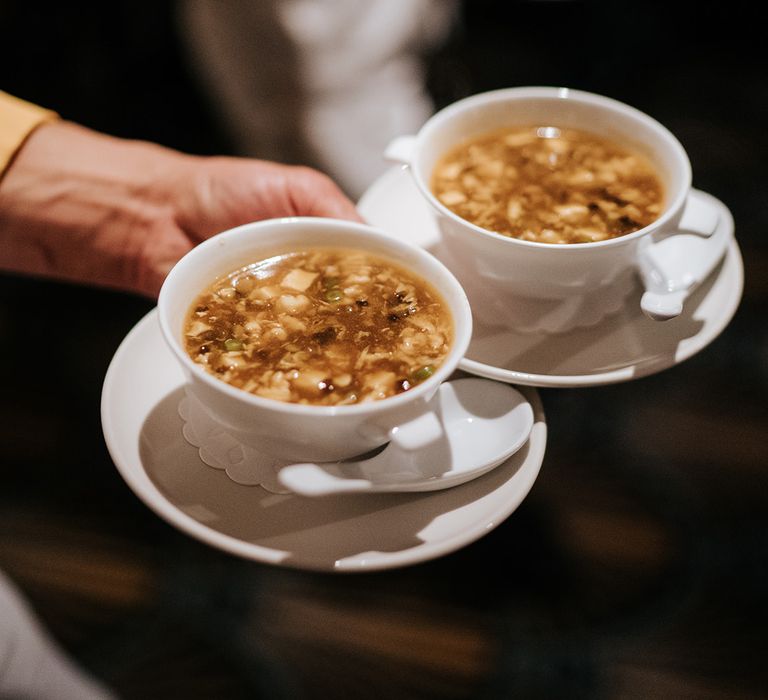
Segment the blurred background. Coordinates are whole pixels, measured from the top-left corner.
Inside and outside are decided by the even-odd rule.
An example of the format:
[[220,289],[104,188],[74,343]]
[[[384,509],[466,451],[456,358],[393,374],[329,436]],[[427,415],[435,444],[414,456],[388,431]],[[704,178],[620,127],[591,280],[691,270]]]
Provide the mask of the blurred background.
[[[0,88],[110,135],[146,139],[198,154],[246,154],[319,166],[356,198],[387,167],[377,157],[390,135],[412,131],[435,109],[477,91],[520,85],[563,85],[609,95],[647,112],[673,130],[690,154],[696,186],[722,199],[732,211],[747,273],[743,301],[728,329],[705,350],[674,369],[630,383],[600,388],[541,391],[549,427],[548,451],[538,480],[528,498],[509,519],[478,542],[435,561],[383,573],[339,576],[279,569],[239,560],[186,537],[149,511],[123,483],[105,450],[99,416],[100,388],[111,357],[126,333],[154,304],[128,295],[5,276],[0,277],[0,464],[0,569],[19,586],[49,632],[77,662],[123,698],[475,698],[765,698],[768,608],[768,323],[768,178],[768,78],[762,24],[737,4],[706,2],[687,7],[573,1],[357,2],[77,2],[50,4],[4,0],[0,4]],[[54,347],[37,346],[43,329]]]

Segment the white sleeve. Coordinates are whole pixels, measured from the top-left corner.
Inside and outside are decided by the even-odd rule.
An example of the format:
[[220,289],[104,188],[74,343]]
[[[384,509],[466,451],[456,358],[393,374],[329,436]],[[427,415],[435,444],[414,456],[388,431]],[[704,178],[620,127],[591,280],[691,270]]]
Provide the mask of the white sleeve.
[[[290,162],[302,159],[327,171],[352,197],[358,197],[387,166],[381,155],[392,137],[416,132],[434,109],[426,88],[422,52],[446,39],[457,14],[458,0],[290,0],[263,2],[256,0],[187,0],[181,5],[183,30],[192,59],[244,154]],[[298,140],[304,148],[297,151]]]

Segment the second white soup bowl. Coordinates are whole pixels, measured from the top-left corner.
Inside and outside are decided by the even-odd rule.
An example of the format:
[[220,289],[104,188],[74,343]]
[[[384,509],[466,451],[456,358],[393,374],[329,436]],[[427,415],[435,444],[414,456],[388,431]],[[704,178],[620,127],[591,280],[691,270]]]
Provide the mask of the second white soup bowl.
[[[489,288],[531,298],[559,300],[601,290],[608,292],[616,281],[626,281],[627,275],[637,268],[641,249],[667,236],[686,231],[710,236],[717,224],[718,214],[712,204],[691,192],[691,166],[680,142],[663,125],[635,108],[604,96],[566,88],[544,87],[523,87],[498,90],[472,96],[450,105],[430,118],[416,136],[405,136],[394,140],[387,149],[387,158],[409,165],[418,189],[434,210],[447,246],[462,268],[460,277],[486,284]],[[459,217],[435,197],[429,184],[437,161],[457,145],[501,127],[530,125],[552,126],[585,130],[628,147],[646,156],[656,169],[665,189],[665,209],[656,221],[633,233],[604,241],[570,244],[550,244],[517,239],[481,228]]]

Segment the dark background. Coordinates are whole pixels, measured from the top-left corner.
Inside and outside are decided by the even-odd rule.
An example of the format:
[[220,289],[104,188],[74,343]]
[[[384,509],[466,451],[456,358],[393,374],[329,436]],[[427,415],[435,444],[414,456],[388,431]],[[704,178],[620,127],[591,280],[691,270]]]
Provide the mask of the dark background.
[[[548,450],[540,477],[526,501],[506,522],[478,542],[439,560],[391,572],[346,576],[313,574],[261,566],[217,552],[172,529],[141,504],[117,475],[103,443],[99,418],[100,390],[106,368],[121,339],[153,304],[129,295],[0,276],[0,464],[0,567],[22,588],[48,629],[73,656],[125,698],[482,698],[625,697],[766,698],[768,554],[768,332],[767,159],[768,87],[763,24],[736,3],[699,3],[695,6],[572,2],[473,2],[464,3],[460,25],[446,46],[430,57],[430,87],[438,106],[485,89],[522,85],[566,85],[613,96],[654,116],[676,133],[691,157],[695,186],[721,198],[733,212],[746,270],[744,299],[732,323],[712,345],[678,367],[631,383],[601,388],[541,391],[549,424]],[[58,111],[67,118],[115,135],[142,138],[200,154],[232,152],[229,140],[189,69],[177,35],[173,4],[118,1],[109,4],[1,2],[0,87]]]

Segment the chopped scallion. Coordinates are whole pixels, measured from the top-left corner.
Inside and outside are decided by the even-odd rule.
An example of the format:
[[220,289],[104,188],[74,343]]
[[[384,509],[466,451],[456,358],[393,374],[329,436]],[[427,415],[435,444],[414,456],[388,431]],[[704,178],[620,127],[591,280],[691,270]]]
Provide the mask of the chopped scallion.
[[415,382],[422,382],[426,380],[433,375],[435,371],[435,367],[431,365],[426,365],[414,371],[411,375],[411,379]]

